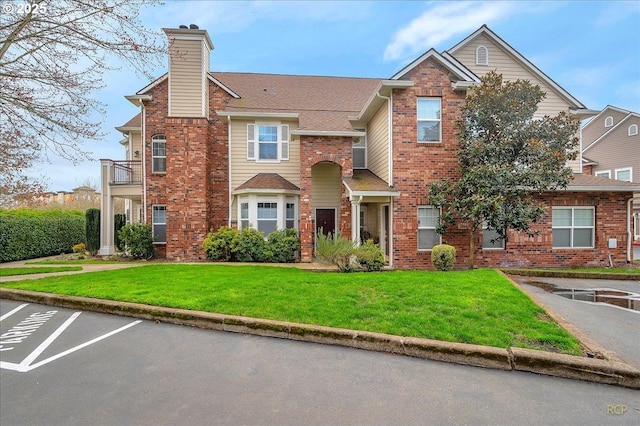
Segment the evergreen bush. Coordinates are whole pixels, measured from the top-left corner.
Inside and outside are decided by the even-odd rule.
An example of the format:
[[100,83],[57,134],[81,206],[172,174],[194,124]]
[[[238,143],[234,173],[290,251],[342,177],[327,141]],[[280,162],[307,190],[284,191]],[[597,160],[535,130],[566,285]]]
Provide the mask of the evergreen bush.
[[152,225],[144,224],[129,224],[124,226],[123,226],[119,233],[119,238],[125,249],[125,253],[136,259],[152,259],[155,255],[155,248],[153,244]]
[[268,249],[262,232],[252,228],[246,228],[240,231],[237,245],[234,250],[236,260],[240,262],[264,262],[272,258],[272,254]]
[[114,243],[117,250],[122,251],[125,249],[120,239],[119,233],[122,228],[126,225],[126,214],[114,214]]
[[267,238],[267,251],[271,254],[271,258],[266,260],[267,262],[286,263],[297,261],[301,244],[297,229],[290,228],[271,232]]
[[225,226],[214,232],[210,232],[205,239],[203,243],[203,248],[208,259],[214,261],[235,261],[235,250],[238,243],[239,233],[237,229]]
[[91,256],[95,256],[100,248],[100,210],[95,208],[91,208],[86,210],[86,248]]
[[433,247],[431,255],[432,264],[437,270],[444,271],[448,271],[454,268],[456,258],[456,248],[450,245],[444,244],[440,244]]

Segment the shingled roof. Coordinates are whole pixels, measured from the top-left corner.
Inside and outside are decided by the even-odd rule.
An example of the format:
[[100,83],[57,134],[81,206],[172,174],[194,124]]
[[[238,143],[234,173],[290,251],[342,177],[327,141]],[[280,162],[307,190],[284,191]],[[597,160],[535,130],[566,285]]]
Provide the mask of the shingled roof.
[[252,190],[275,190],[294,191],[298,191],[301,189],[278,174],[274,173],[259,173],[236,188],[235,191]]
[[625,192],[636,192],[640,191],[640,183],[627,182],[601,177],[575,173],[572,178],[572,179],[567,188],[568,191],[602,191]]
[[382,80],[370,78],[356,78],[340,77],[242,73],[212,72],[212,76],[239,95],[240,99],[231,99],[224,111],[252,113],[297,113],[299,117],[299,130],[316,131],[354,131],[347,117],[357,115]]

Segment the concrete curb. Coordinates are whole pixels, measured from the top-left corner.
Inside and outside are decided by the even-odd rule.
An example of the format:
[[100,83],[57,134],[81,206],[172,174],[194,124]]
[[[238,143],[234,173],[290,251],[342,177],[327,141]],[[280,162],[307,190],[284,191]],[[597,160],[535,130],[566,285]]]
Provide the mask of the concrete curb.
[[511,371],[525,371],[554,376],[622,386],[640,390],[640,371],[620,362],[564,355],[518,348],[505,349],[476,345],[446,342],[376,333],[278,321],[160,307],[139,304],[0,288],[0,298],[131,317],[216,330],[343,346],[409,356],[426,359]]
[[640,281],[640,274],[636,273],[620,273],[598,272],[583,272],[564,270],[552,271],[552,270],[518,269],[499,269],[506,274],[536,277],[570,278],[589,279],[627,280],[634,281]]

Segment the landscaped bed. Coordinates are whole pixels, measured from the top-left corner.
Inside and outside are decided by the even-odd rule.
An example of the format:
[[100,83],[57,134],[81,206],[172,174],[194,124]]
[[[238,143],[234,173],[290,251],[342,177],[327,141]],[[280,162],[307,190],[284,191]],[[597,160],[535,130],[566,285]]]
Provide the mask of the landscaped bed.
[[253,266],[152,264],[140,267],[31,280],[0,283],[3,287],[131,302],[162,306],[335,327],[507,348],[511,346],[549,350],[578,355],[581,351],[577,340],[546,317],[545,313],[500,273],[489,269],[444,272],[398,271],[375,273],[353,273],[315,272],[286,267]]

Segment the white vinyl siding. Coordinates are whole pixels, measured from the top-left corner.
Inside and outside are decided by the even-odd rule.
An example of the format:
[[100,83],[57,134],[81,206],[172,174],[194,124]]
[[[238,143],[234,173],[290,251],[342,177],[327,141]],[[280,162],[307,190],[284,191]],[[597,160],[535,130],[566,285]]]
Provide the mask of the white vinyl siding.
[[342,180],[340,168],[336,163],[318,163],[312,167],[312,182],[311,195],[312,205],[314,209],[321,208],[339,208],[341,204],[342,184]]
[[201,40],[189,40],[173,39],[170,48],[169,83],[169,116],[176,117],[201,117],[206,116],[206,109],[204,105],[207,79],[204,73],[209,64],[207,55],[202,53],[206,48]]
[[372,118],[367,129],[367,166],[369,170],[385,181],[389,183],[389,129],[388,106],[388,101],[385,101]]
[[439,211],[437,208],[429,206],[420,206],[418,209],[418,250],[431,250],[436,245],[440,244],[441,240],[440,234],[436,233],[436,229],[439,219]]
[[595,209],[592,207],[554,207],[552,210],[552,222],[553,248],[594,248],[595,220]]

